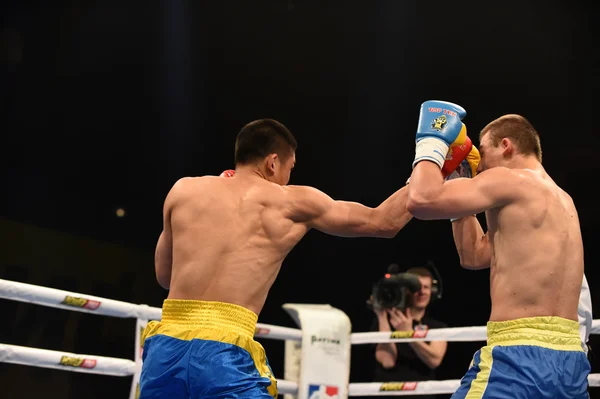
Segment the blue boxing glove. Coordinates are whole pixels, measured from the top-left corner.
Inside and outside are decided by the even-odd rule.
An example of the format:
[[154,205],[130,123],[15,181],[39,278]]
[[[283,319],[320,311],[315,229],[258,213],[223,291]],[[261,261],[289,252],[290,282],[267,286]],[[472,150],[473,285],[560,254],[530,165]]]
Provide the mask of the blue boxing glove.
[[426,160],[436,163],[441,169],[443,165],[450,146],[460,145],[465,143],[466,139],[466,127],[461,121],[466,115],[466,111],[458,105],[449,102],[441,101],[431,100],[423,103],[421,107],[416,137],[416,143],[415,158],[413,162],[413,169],[418,162]]

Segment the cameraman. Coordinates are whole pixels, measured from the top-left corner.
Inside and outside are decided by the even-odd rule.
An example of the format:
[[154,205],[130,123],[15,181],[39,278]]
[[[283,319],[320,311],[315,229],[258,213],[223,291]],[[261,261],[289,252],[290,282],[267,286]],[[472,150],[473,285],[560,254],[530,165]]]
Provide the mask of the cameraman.
[[[380,343],[376,345],[375,352],[376,365],[373,378],[375,382],[423,381],[436,379],[435,370],[441,363],[445,355],[447,347],[447,341],[435,341],[431,342],[419,341],[413,341],[408,343]],[[376,317],[370,331],[390,332],[395,331],[405,331],[447,327],[446,324],[426,316],[426,311],[431,299],[432,275],[426,267],[417,267],[408,270],[407,273],[416,275],[421,283],[421,289],[413,294],[409,290],[406,294],[406,308],[402,310],[397,308],[385,309],[374,307]],[[435,398],[435,395],[419,395],[417,396],[402,396],[421,399]]]

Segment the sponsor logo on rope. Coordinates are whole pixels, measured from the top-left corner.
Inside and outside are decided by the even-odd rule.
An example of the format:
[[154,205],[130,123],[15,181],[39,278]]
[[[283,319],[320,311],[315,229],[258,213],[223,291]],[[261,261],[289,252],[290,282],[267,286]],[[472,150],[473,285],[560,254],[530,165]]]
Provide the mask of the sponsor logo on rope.
[[100,301],[91,300],[83,298],[70,296],[67,295],[60,304],[62,304],[70,306],[83,308],[91,310],[95,310],[101,305]]
[[415,330],[403,331],[395,331],[391,333],[390,338],[424,338],[427,336],[428,330],[428,326],[424,325],[419,325],[415,327]]
[[308,399],[339,399],[339,390],[337,386],[328,385],[310,384],[308,390]]
[[270,329],[266,328],[258,327],[256,328],[255,329],[255,335],[268,335],[270,333]]
[[95,359],[89,359],[81,358],[66,356],[61,356],[59,364],[63,366],[73,367],[77,367],[91,369],[95,367],[97,362]]
[[389,382],[385,383],[382,383],[380,387],[380,391],[400,391],[415,390],[417,386],[417,382]]

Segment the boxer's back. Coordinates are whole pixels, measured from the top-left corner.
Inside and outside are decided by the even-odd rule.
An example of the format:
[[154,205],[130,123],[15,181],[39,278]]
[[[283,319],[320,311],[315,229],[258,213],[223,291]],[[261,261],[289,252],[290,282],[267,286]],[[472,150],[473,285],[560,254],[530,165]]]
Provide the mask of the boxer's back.
[[173,191],[169,209],[173,243],[173,259],[169,299],[194,299],[234,303],[250,309],[258,314],[279,271],[283,259],[308,230],[284,217],[284,188],[259,178],[223,178],[208,176],[204,177],[184,179],[177,183],[181,186]]
[[491,285],[492,311],[490,321],[496,321],[537,316],[553,315],[577,321],[577,309],[583,273],[583,247],[577,213],[571,198],[542,170],[537,171],[527,170],[513,170],[521,176],[519,190],[524,193],[521,200],[487,212],[490,242],[492,246]]

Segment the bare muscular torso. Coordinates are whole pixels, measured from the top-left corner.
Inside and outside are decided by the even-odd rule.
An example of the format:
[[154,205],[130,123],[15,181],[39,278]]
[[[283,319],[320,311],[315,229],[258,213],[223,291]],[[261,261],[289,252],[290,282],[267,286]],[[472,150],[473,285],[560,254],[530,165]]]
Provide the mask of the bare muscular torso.
[[238,178],[206,177],[184,179],[176,194],[171,198],[170,219],[173,241],[173,257],[169,299],[189,299],[227,302],[243,306],[259,314],[286,255],[309,230],[303,225],[294,222],[286,216],[286,188],[266,181],[258,177]]
[[560,189],[544,171],[514,170],[522,175],[522,188],[525,194],[521,201],[486,212],[489,239],[492,251],[491,274],[491,291],[492,309],[490,320],[497,321],[528,317],[553,315],[577,321],[577,310],[584,270],[583,247],[577,212],[570,196]]

